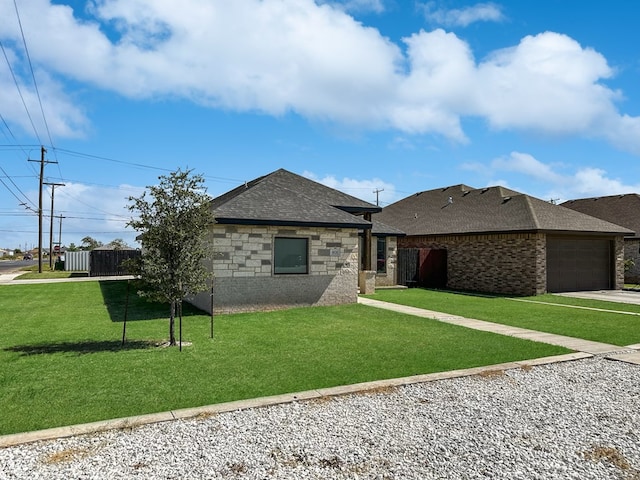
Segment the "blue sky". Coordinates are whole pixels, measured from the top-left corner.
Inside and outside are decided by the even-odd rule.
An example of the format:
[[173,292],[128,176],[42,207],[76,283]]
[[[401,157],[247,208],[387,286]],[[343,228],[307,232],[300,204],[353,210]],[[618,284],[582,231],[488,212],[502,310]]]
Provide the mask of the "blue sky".
[[[126,229],[128,196],[136,196],[163,175],[182,167],[204,175],[209,195],[216,196],[246,181],[282,167],[374,203],[377,189],[382,207],[415,192],[462,183],[475,187],[502,185],[539,198],[554,201],[640,191],[640,34],[637,28],[640,6],[627,0],[595,1],[552,0],[488,2],[455,1],[339,0],[94,0],[90,1],[0,0],[0,167],[0,248],[37,246],[38,164],[41,144],[47,148],[45,182],[66,184],[55,189],[55,216],[62,216],[62,244],[79,243],[87,235],[106,243],[118,237],[135,246],[135,233]],[[49,188],[44,192],[44,245],[48,246],[51,197]],[[55,220],[54,241],[58,241],[59,221]]]

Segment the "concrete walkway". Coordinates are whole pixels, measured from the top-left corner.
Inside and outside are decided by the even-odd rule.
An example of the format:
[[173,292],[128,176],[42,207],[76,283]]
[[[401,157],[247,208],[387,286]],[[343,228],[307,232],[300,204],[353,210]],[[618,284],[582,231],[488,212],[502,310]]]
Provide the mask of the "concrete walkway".
[[129,275],[123,276],[101,276],[89,277],[89,276],[62,278],[34,279],[30,279],[16,280],[16,278],[25,273],[23,270],[19,272],[0,274],[0,285],[15,285],[34,284],[53,283],[76,282],[99,281],[123,280],[132,279],[135,277]]
[[566,336],[548,333],[485,321],[467,318],[455,315],[432,311],[419,308],[359,297],[358,303],[369,306],[398,312],[439,321],[464,327],[529,340],[560,346],[576,351],[596,355],[603,355],[607,358],[640,365],[640,352],[637,345],[623,347]]

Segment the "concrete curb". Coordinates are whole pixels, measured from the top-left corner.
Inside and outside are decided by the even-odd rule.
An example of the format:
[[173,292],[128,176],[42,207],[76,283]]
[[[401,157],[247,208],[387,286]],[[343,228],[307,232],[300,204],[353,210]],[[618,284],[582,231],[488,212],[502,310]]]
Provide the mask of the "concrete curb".
[[401,386],[477,375],[487,372],[501,371],[577,360],[594,357],[587,353],[578,352],[569,354],[476,367],[465,369],[374,381],[361,383],[258,398],[228,402],[204,406],[95,422],[0,436],[0,449],[23,444],[102,432],[106,431],[139,427],[144,425],[177,420],[204,418],[221,413],[290,403],[300,401],[309,401],[345,395],[375,393]]

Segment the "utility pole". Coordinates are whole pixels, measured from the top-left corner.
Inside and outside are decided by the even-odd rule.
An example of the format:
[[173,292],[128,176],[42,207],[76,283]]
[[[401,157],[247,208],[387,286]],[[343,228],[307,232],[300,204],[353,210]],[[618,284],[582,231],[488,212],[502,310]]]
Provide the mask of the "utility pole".
[[56,186],[66,186],[62,183],[51,183],[45,182],[44,185],[48,185],[52,187],[51,194],[51,205],[50,228],[49,251],[49,267],[51,271],[53,268],[53,233],[54,211],[54,195]]
[[56,218],[59,218],[59,231],[58,244],[61,251],[61,245],[62,245],[61,241],[62,225],[62,221],[65,217],[61,215]]
[[376,189],[372,192],[376,194],[376,205],[379,206],[379,193],[384,191],[384,189]]
[[44,168],[45,163],[58,163],[45,161],[45,153],[48,151],[41,145],[41,160],[33,160],[29,159],[28,161],[40,161],[39,189],[39,199],[38,216],[39,226],[38,253],[38,272],[42,274],[42,230],[43,208],[43,190]]

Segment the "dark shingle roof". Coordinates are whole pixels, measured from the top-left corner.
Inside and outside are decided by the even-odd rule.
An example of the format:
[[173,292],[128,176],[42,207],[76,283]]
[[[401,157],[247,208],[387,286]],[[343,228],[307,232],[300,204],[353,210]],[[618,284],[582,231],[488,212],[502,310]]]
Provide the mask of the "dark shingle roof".
[[593,216],[627,228],[634,231],[635,235],[631,238],[640,238],[640,195],[633,193],[628,194],[570,200],[561,204],[563,206],[579,212]]
[[395,227],[391,226],[379,221],[375,217],[372,220],[373,227],[372,225],[372,235],[377,236],[405,236],[405,233],[401,230]]
[[417,193],[384,208],[382,212],[374,216],[375,219],[400,229],[408,235],[434,235],[538,231],[547,232],[629,234],[630,231],[617,225],[502,187],[491,187],[480,189],[473,189],[465,185],[454,186]]
[[212,200],[212,210],[217,223],[234,224],[326,226],[352,228],[371,228],[371,223],[354,214],[380,211],[379,207],[282,169],[272,173],[256,179],[226,193]]

